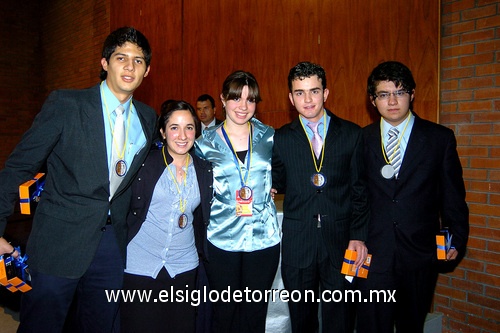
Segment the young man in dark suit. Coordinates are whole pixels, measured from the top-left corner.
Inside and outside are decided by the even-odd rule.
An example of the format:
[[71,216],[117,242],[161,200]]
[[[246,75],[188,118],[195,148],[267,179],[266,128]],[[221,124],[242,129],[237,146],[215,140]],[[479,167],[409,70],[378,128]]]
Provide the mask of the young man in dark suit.
[[[316,332],[318,325],[318,300],[323,294],[328,300],[322,303],[322,332],[350,332],[352,327],[349,302],[331,302],[332,292],[351,288],[340,272],[345,249],[355,250],[358,255],[355,264],[359,268],[367,256],[365,242],[369,215],[366,189],[363,180],[362,132],[359,126],[338,117],[323,107],[329,93],[326,84],[326,73],[320,65],[302,61],[290,70],[288,78],[290,100],[299,113],[299,117],[276,131],[274,138],[273,159],[273,187],[285,195],[282,244],[282,275],[285,288],[292,293],[301,292],[301,302],[288,302],[293,332]],[[314,291],[314,299],[305,300],[306,292]]]
[[420,118],[412,110],[416,84],[410,70],[400,62],[390,61],[379,64],[372,72],[368,79],[368,93],[371,103],[381,115],[380,120],[364,128],[364,155],[371,210],[367,247],[372,256],[370,271],[367,279],[359,279],[358,284],[365,298],[370,300],[370,291],[376,290],[395,291],[395,302],[372,301],[360,303],[358,307],[357,333],[393,332],[395,325],[398,332],[422,332],[426,315],[430,308],[437,278],[436,236],[442,227],[448,227],[452,235],[451,247],[447,254],[447,260],[454,260],[464,254],[468,237],[468,208],[465,201],[465,191],[460,161],[457,153],[455,136],[450,129]]
[[[76,325],[84,332],[111,332],[115,324],[118,311],[118,302],[108,302],[105,290],[120,289],[122,285],[127,236],[126,231],[126,216],[130,199],[129,185],[147,154],[152,140],[156,117],[155,111],[143,103],[132,100],[132,95],[150,71],[151,49],[145,36],[133,28],[124,27],[112,32],[104,43],[101,62],[101,83],[86,90],[57,90],[50,95],[28,131],[10,156],[0,174],[0,235],[4,233],[7,217],[12,213],[20,184],[33,177],[46,162],[47,169],[45,186],[35,214],[27,248],[28,261],[31,277],[32,290],[24,294],[22,299],[19,332],[61,332],[73,298],[76,294]],[[0,237],[0,254],[11,253],[13,248],[4,238]],[[123,124],[119,130],[115,123]],[[11,255],[18,257],[15,250]],[[120,116],[123,121],[116,121]]]

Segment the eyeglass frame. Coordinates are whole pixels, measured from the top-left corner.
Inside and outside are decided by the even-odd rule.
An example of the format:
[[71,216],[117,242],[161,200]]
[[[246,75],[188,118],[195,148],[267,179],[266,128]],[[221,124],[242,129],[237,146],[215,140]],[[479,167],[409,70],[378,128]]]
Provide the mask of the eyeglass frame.
[[[377,95],[378,94],[374,94],[373,96],[374,98],[378,98],[381,100],[389,100],[391,95],[392,95],[397,99],[402,98],[407,95],[405,94],[409,94],[412,92],[410,91],[402,89],[392,92],[383,92]],[[388,95],[386,96],[380,96],[382,95]]]

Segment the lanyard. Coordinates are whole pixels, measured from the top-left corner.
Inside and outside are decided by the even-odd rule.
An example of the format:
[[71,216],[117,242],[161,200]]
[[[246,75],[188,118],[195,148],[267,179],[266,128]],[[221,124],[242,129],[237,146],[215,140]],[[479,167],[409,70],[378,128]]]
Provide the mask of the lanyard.
[[[326,134],[326,125],[327,127],[326,120],[326,112],[324,112],[323,119],[323,123],[324,127],[323,132],[324,132],[323,139],[323,146],[321,155],[321,159],[319,167],[318,168],[317,161],[312,145],[311,141],[312,140],[308,137],[306,129],[302,121],[302,117],[298,116],[303,129],[308,139],[312,156],[316,172],[320,172],[322,168],[324,159],[325,148]],[[314,137],[314,132],[313,135]]]
[[225,120],[221,129],[222,133],[227,144],[233,153],[233,157],[234,161],[238,168],[241,184],[242,187],[245,186],[248,180],[249,176],[252,156],[253,147],[252,140],[253,133],[252,128],[250,123],[248,123],[250,133],[249,138],[249,155],[246,160],[247,168],[244,178],[242,175],[241,166],[238,161],[237,154],[225,129],[226,123]]
[[103,90],[103,82],[101,82],[101,93],[105,107],[107,116],[108,118],[110,129],[113,139],[113,143],[118,159],[123,160],[124,160],[124,157],[128,139],[128,135],[130,126],[130,118],[132,106],[132,99],[130,102],[129,106],[129,110],[127,118],[127,121],[124,145],[121,148],[116,146],[116,142],[114,136],[114,129],[112,125],[110,114],[107,103],[104,91]]
[[385,147],[383,143],[383,122],[381,117],[380,121],[381,139],[381,143],[382,153],[387,164],[391,164],[398,147],[399,147],[403,136],[406,130],[408,125],[411,118],[411,112],[410,112],[407,118],[406,123],[401,134],[400,135],[398,139],[398,141],[394,150],[393,156],[387,156],[387,151],[386,153]]
[[[165,146],[163,146],[162,149],[163,158],[167,169],[168,169],[170,174],[173,181],[176,186],[178,194],[180,199],[179,204],[179,208],[182,214],[183,213],[184,213],[186,208],[187,200],[182,198],[182,192],[176,179],[176,178],[172,172],[167,162],[165,154]],[[188,166],[190,158],[190,154],[187,154],[185,169],[185,172],[183,177],[183,181],[184,183],[183,188],[187,187],[186,186],[186,182],[188,170]]]

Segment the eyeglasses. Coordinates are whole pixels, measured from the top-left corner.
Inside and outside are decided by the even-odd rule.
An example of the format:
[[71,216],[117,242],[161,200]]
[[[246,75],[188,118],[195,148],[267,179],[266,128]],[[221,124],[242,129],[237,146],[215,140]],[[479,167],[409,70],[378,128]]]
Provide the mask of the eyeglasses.
[[403,90],[397,90],[399,91],[391,92],[384,92],[377,94],[374,95],[375,98],[379,98],[381,100],[388,100],[392,94],[395,98],[399,98],[398,99],[403,97],[410,93],[409,91]]

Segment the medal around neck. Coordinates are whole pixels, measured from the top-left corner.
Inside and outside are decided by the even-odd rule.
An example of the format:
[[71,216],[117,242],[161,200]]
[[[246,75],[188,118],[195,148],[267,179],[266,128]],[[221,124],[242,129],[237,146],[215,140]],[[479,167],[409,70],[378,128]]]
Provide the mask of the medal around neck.
[[116,174],[120,177],[122,177],[126,174],[127,170],[127,165],[125,161],[121,159],[117,161],[115,165],[115,170]]
[[183,229],[187,226],[188,222],[188,218],[186,214],[182,213],[184,214],[181,214],[178,220],[178,224],[179,228]]
[[395,170],[393,166],[389,164],[385,165],[381,168],[381,172],[382,176],[386,179],[391,179],[393,178],[395,174]]
[[253,193],[252,189],[248,186],[243,186],[239,191],[239,195],[241,199],[246,200],[250,200],[248,199],[252,198]]
[[320,172],[313,174],[311,177],[311,182],[314,187],[318,188],[322,188],[326,183],[326,177],[321,173]]

